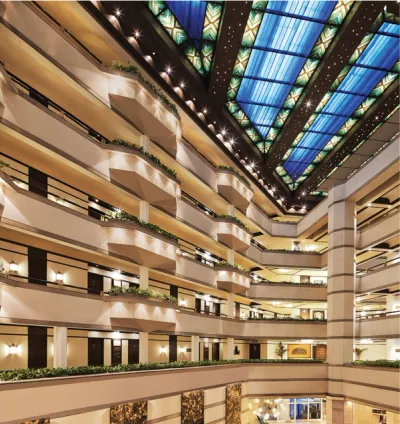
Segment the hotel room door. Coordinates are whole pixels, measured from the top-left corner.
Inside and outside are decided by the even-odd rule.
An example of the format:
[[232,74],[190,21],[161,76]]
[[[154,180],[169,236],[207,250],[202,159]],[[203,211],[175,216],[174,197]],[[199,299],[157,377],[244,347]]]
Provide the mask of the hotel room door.
[[250,359],[260,359],[260,344],[251,344],[249,345],[250,355]]

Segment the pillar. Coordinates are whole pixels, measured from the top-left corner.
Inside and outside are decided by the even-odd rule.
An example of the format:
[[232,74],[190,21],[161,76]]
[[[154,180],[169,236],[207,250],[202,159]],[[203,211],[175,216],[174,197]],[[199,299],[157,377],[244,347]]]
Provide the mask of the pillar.
[[400,424],[400,414],[392,412],[387,411],[387,424]]
[[227,338],[227,358],[225,359],[229,360],[234,359],[234,338]]
[[140,266],[139,269],[139,282],[140,288],[145,289],[147,289],[149,284],[149,268],[142,266]]
[[[353,360],[354,337],[354,324],[355,312],[354,303],[355,281],[355,271],[356,265],[355,258],[356,224],[355,203],[344,199],[344,185],[339,185],[330,190],[328,200],[328,313],[327,334],[328,348],[327,363],[333,365],[339,365]],[[340,393],[336,390],[328,390],[333,393]]]
[[386,312],[389,312],[398,311],[397,306],[398,305],[400,305],[400,297],[399,295],[391,294],[386,296]]
[[232,293],[228,293],[227,296],[227,314],[228,318],[234,318],[235,316],[235,309],[234,294]]
[[192,336],[191,339],[191,361],[198,362],[200,359],[200,353],[199,349],[200,337],[198,336]]
[[353,403],[350,401],[346,401],[344,398],[327,396],[326,399],[326,424],[353,424]]
[[400,338],[394,338],[390,339],[387,339],[386,341],[387,355],[387,359],[390,360],[400,360]]
[[141,363],[145,363],[149,362],[148,349],[148,333],[140,332],[139,335],[139,362]]
[[147,223],[149,222],[149,202],[142,200],[139,203],[139,218],[143,221]]
[[144,150],[148,152],[150,152],[150,141],[149,137],[145,135],[141,135],[139,138],[139,143],[141,148],[142,146]]
[[53,365],[55,369],[59,367],[63,368],[67,367],[67,327],[54,327],[53,332],[54,348],[54,352]]
[[235,209],[234,205],[230,204],[229,206],[228,204],[228,215],[233,216],[231,217],[235,216]]
[[229,249],[227,253],[227,262],[231,263],[229,264],[233,264],[235,263],[234,260],[234,255],[235,253],[233,249]]

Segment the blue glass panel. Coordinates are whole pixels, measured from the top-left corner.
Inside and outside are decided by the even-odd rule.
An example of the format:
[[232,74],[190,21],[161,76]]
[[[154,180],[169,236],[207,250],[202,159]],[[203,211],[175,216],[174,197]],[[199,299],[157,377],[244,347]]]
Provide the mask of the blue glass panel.
[[298,162],[286,161],[284,167],[294,181],[299,177],[300,177],[303,172],[307,167],[310,162],[312,161],[316,154],[312,151],[308,151],[310,156],[306,159],[308,163],[300,163]]
[[339,86],[337,91],[341,91],[355,93],[360,95],[367,96],[383,77],[385,76],[386,72],[382,71],[373,70],[365,68],[360,68],[354,65],[348,74]]
[[359,96],[340,93],[334,93],[325,106],[322,111],[323,113],[327,113],[350,117],[357,107],[361,104],[364,99],[364,96]]
[[237,102],[243,101],[253,103],[258,103],[267,104],[273,106],[281,107],[287,96],[291,88],[290,86],[270,82],[251,80],[244,78],[240,86],[237,97]]
[[261,124],[262,125],[267,125],[269,126],[273,124],[274,120],[280,109],[278,108],[268,107],[256,105],[239,103],[243,110],[255,125]]
[[310,52],[318,37],[323,28],[323,24],[292,18],[274,15],[266,13],[264,17],[255,41],[255,47],[264,48],[268,48],[307,56]]
[[275,53],[256,50],[253,50],[250,57],[249,62],[247,66],[245,75],[254,77],[280,81],[282,82],[293,83],[296,79],[306,60],[305,58]]
[[193,0],[189,1],[165,1],[170,9],[179,22],[191,38],[198,48],[200,47],[200,41],[202,37],[204,18],[205,18],[206,6],[207,6],[206,1]]
[[376,34],[372,39],[355,64],[360,64],[373,67],[382,68],[388,70],[394,65],[399,58],[399,41],[397,38],[393,37]]
[[387,34],[394,35],[400,37],[400,25],[384,22],[379,29],[378,32]]
[[342,117],[327,115],[320,113],[311,126],[309,130],[333,135],[337,132],[347,119],[346,117]]
[[325,21],[327,20],[336,4],[336,2],[330,1],[270,1],[268,3],[267,10],[273,10],[277,12],[281,12],[289,14],[293,14],[310,18],[317,19]]
[[256,128],[259,132],[264,139],[267,135],[269,131],[270,127],[261,127],[256,125],[255,128],[256,126]]
[[331,135],[323,134],[312,133],[310,132],[311,133],[306,133],[299,143],[293,151],[288,159],[289,159],[293,160],[292,155],[296,156],[297,147],[310,147],[314,149],[318,149],[321,150],[325,145],[332,137]]

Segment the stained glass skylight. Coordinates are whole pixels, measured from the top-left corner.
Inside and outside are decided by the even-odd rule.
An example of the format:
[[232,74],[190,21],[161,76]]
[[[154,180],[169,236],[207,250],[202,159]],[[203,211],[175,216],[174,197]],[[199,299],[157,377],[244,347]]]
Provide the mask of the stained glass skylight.
[[399,47],[400,27],[396,18],[392,15],[387,15],[383,12],[375,23],[373,31],[367,34],[351,57],[349,63],[341,72],[312,115],[283,158],[283,164],[278,166],[276,170],[291,190],[295,190],[312,172],[316,166],[342,139],[398,76],[400,65],[400,52]]
[[207,76],[210,71],[215,50],[215,46],[222,15],[223,2],[219,1],[210,1],[193,0],[189,1],[148,1],[148,7],[156,17],[175,42],[182,50],[187,58],[202,76]]
[[280,131],[326,51],[354,1],[342,0],[338,2],[326,1],[262,1],[254,0],[229,86],[227,107],[249,137],[263,153],[267,153]]

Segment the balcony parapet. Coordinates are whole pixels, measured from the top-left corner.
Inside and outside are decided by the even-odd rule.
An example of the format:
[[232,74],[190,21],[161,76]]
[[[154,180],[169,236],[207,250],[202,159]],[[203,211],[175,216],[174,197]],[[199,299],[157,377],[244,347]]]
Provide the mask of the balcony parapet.
[[236,251],[246,251],[250,245],[252,236],[250,232],[239,224],[233,220],[225,217],[215,219],[217,226],[217,231],[218,241],[220,241]]
[[254,193],[253,190],[246,185],[235,172],[227,170],[223,170],[216,168],[217,182],[217,187],[218,191],[229,203],[233,205],[237,208],[245,213],[246,210],[249,205]]
[[219,266],[216,269],[217,287],[226,290],[232,293],[245,293],[250,287],[250,277],[248,273],[239,269],[231,267],[227,264],[226,266]]
[[271,283],[252,283],[248,292],[248,296],[253,299],[274,300],[291,300],[293,299],[307,301],[326,301],[327,297],[327,286],[325,285],[294,283],[269,282]]

